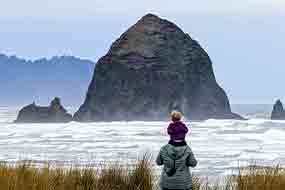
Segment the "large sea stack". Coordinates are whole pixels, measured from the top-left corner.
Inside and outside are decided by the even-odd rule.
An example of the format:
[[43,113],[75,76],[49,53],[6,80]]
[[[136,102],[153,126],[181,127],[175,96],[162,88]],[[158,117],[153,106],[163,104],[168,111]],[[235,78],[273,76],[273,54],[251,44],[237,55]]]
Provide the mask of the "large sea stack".
[[72,119],[72,115],[67,113],[67,112],[61,104],[59,98],[55,98],[50,104],[50,106],[44,107],[38,106],[34,103],[30,104],[31,105],[26,106],[20,110],[17,118],[16,123],[59,123],[70,122]]
[[208,55],[201,47],[198,42],[194,40],[173,23],[148,13],[124,33],[112,45],[107,54],[100,59],[96,65],[93,78],[88,90],[86,98],[83,104],[74,116],[74,120],[86,122],[91,121],[152,120],[163,120],[168,119],[169,113],[173,109],[182,111],[187,119],[203,120],[211,118],[226,119],[241,119],[241,117],[231,112],[229,101],[225,92],[217,83],[214,75],[211,61]]
[[273,110],[271,115],[271,119],[274,120],[285,120],[285,110],[284,110],[282,102],[279,100],[277,100],[273,107]]

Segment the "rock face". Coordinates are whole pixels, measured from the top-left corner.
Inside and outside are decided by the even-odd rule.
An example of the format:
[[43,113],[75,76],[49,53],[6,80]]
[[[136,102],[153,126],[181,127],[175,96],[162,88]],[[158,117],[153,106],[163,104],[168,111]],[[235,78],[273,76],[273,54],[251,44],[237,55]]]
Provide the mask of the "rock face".
[[55,98],[48,107],[42,107],[38,106],[33,103],[25,107],[20,110],[16,121],[14,122],[21,123],[49,123],[66,122],[70,122],[72,119],[72,115],[68,114],[61,104],[59,98]]
[[274,105],[273,110],[271,115],[271,119],[274,120],[285,120],[285,110],[284,110],[282,102],[279,100],[278,99]]
[[86,98],[83,104],[74,116],[74,120],[87,122],[88,121],[141,120],[161,120],[168,119],[170,111],[174,109],[182,111],[186,118],[201,120],[210,118],[237,119],[241,119],[241,117],[231,112],[229,101],[225,92],[217,83],[213,71],[212,64],[208,55],[195,40],[185,33],[175,24],[151,14],[148,14],[138,21],[135,25],[130,28],[118,39],[113,43],[108,53],[98,61],[96,65],[93,78],[88,90]]

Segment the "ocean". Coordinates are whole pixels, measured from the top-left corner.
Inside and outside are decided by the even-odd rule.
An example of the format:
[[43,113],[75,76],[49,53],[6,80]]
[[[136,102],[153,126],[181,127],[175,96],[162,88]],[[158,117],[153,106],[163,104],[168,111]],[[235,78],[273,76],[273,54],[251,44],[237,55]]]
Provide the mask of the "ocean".
[[[62,124],[17,124],[13,123],[19,108],[15,107],[0,107],[0,161],[5,161],[13,163],[22,160],[32,160],[38,163],[48,161],[54,163],[67,165],[71,164],[82,165],[91,164],[114,163],[131,164],[146,153],[150,154],[154,160],[161,146],[167,143],[169,138],[166,132],[167,122],[146,122],[142,121],[124,122],[113,122],[81,123],[73,122]],[[191,147],[199,163],[197,167],[191,170],[197,175],[218,176],[228,175],[235,172],[235,168],[255,163],[262,165],[275,165],[285,160],[285,121],[272,121],[268,119],[272,107],[268,105],[240,105],[233,106],[233,110],[251,119],[245,121],[229,120],[217,120],[211,119],[201,122],[191,122],[186,124],[190,127],[191,132],[187,137],[187,142]],[[153,166],[159,171],[159,167]]]

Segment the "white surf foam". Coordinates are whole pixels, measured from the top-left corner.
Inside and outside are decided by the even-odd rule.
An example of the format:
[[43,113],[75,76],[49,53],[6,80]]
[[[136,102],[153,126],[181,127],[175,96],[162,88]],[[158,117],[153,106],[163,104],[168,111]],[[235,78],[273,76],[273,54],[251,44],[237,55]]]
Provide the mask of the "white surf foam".
[[[82,123],[72,122],[65,124],[17,124],[1,122],[8,119],[8,117],[0,119],[0,156],[0,161],[16,161],[20,159],[34,159],[38,161],[44,161],[49,160],[61,162],[76,162],[83,164],[103,161],[108,162],[113,162],[119,159],[132,163],[137,159],[137,157],[147,151],[155,158],[161,146],[167,143],[169,138],[166,129],[168,122],[145,122],[141,121],[125,122],[114,122]],[[272,161],[285,158],[285,122],[281,121],[273,121],[262,119],[253,119],[245,121],[227,120],[217,120],[211,119],[204,122],[193,122],[187,123],[191,128],[191,134],[186,135],[187,142],[191,147],[200,163],[193,171],[200,174],[225,174],[233,168],[237,166],[236,163],[248,164],[252,160],[263,160],[263,164],[273,163]]]

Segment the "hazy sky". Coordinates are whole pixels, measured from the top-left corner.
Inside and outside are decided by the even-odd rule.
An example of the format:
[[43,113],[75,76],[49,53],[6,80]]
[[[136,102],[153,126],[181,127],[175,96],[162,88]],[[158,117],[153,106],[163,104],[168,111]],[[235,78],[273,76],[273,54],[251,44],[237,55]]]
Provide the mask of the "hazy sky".
[[143,14],[147,11],[153,11],[165,14],[198,13],[207,14],[211,13],[220,14],[240,14],[238,13],[254,15],[253,14],[276,12],[284,10],[285,6],[285,0],[218,0],[214,1],[212,0],[202,0],[198,1],[188,0],[181,0],[177,1],[171,0],[146,0],[142,1],[126,0],[74,0],[1,0],[1,6],[0,11],[1,16],[10,17],[20,17],[25,16],[38,17],[57,18],[61,17],[66,18],[74,17],[76,18],[80,17],[104,15],[112,16],[120,14],[129,15]]
[[285,0],[202,0],[198,1],[186,0],[147,0],[141,1],[127,0],[123,1],[113,0],[21,0],[0,0],[0,52],[17,55],[26,58],[35,59],[40,57],[65,54],[78,56],[96,61],[100,57],[104,55],[113,41],[130,26],[147,13],[154,13],[174,22],[195,39],[205,48],[212,60],[217,80],[226,91],[232,103],[272,103],[277,98],[285,99],[285,88],[283,84],[285,73],[285,63],[284,59],[285,49],[285,23]]

